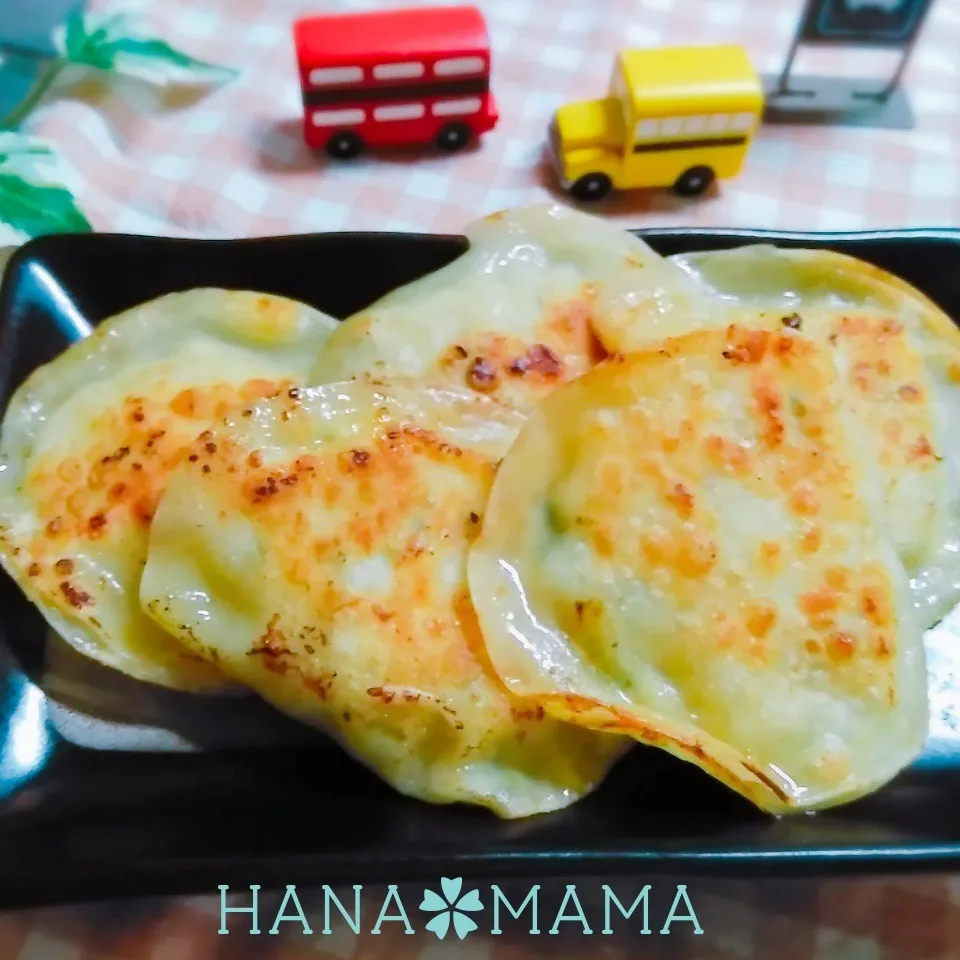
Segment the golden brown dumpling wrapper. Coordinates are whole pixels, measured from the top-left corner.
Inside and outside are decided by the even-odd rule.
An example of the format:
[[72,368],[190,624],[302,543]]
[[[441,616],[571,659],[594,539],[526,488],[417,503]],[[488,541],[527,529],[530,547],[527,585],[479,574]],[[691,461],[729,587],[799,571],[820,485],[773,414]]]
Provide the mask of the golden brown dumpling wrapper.
[[532,414],[500,467],[469,566],[471,591],[492,663],[511,692],[538,700],[550,714],[596,729],[626,733],[697,764],[769,812],[783,813],[831,806],[860,796],[883,784],[916,756],[927,732],[927,690],[922,636],[912,617],[904,569],[875,520],[878,495],[869,467],[851,443],[845,417],[837,404],[837,375],[828,351],[797,335],[735,328],[684,335],[653,350],[613,358],[551,396]]
[[[925,625],[931,625],[947,613],[960,598],[960,404],[960,329],[928,298],[900,278],[862,260],[832,251],[778,248],[760,245],[719,252],[685,254],[675,258],[711,298],[720,300],[726,319],[768,329],[794,329],[832,347],[847,389],[845,404],[858,421],[857,439],[865,445],[865,453],[879,466],[883,485],[881,517],[911,577],[913,597]],[[645,323],[634,326],[634,337],[642,339]],[[698,329],[702,319],[689,319]]]
[[486,806],[507,818],[563,808],[593,788],[628,741],[567,725],[507,693],[489,667],[466,582],[466,550],[479,528],[496,465],[523,422],[519,414],[467,391],[428,390],[411,383],[354,381],[300,391],[241,410],[203,436],[169,483],[154,521],[140,597],[147,612],[191,649],[292,716],[329,732],[400,792],[437,803],[460,801]]
[[102,322],[91,334],[33,373],[15,393],[4,416],[0,438],[0,562],[60,636],[82,654],[137,679],[190,691],[219,691],[229,683],[213,666],[183,647],[142,613],[138,601],[139,577],[145,561],[151,517],[170,471],[196,436],[238,402],[251,401],[302,380],[316,351],[335,326],[335,320],[301,303],[255,292],[199,289],[159,298]]
[[472,389],[525,412],[559,384],[576,378],[594,366],[607,353],[594,330],[597,320],[629,307],[635,317],[672,314],[700,295],[697,287],[680,267],[658,256],[644,241],[599,219],[560,206],[534,205],[490,215],[467,226],[469,249],[451,264],[397,290],[345,321],[321,351],[308,382],[323,383],[359,375],[411,377],[437,385]]

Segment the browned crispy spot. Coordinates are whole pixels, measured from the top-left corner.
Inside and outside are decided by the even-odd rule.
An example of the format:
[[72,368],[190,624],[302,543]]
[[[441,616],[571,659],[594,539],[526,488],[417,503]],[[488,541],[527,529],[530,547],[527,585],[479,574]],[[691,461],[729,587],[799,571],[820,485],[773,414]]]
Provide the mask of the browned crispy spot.
[[323,674],[317,677],[304,677],[303,682],[306,687],[317,695],[322,700],[326,700],[333,685],[336,673],[330,673],[328,674]]
[[728,347],[722,352],[722,356],[735,364],[756,364],[761,361],[766,351],[770,335],[767,331],[759,330],[744,330],[732,324],[728,329]]
[[106,456],[101,459],[101,464],[107,465],[106,464],[119,462],[121,461],[130,454],[130,446],[123,446],[119,448],[112,454]]
[[545,716],[545,708],[541,705],[537,704],[536,706],[527,707],[511,706],[511,713],[513,721],[542,721]]
[[881,591],[865,586],[861,591],[860,597],[861,601],[861,608],[865,616],[875,625],[879,627],[887,626],[892,618],[892,611],[886,597]]
[[827,649],[832,660],[839,662],[843,662],[852,659],[856,652],[857,648],[857,644],[856,639],[847,633],[838,631],[832,634],[827,641]]
[[936,458],[936,454],[928,438],[924,434],[910,448],[908,454],[908,460],[913,461],[921,459],[931,459]]
[[372,697],[379,700],[385,704],[391,704],[395,698],[395,692],[383,690],[383,687],[377,686],[366,689],[367,694]]
[[69,604],[74,607],[79,609],[92,603],[92,597],[87,593],[75,587],[68,581],[64,581],[59,584],[59,589]]
[[[585,714],[594,721],[587,724],[593,728],[615,730],[656,746],[677,746],[698,759],[715,776],[722,781],[743,787],[747,784],[736,772],[729,769],[710,756],[699,741],[690,737],[670,734],[635,716],[612,707],[605,707],[587,698],[571,695],[546,695],[543,700],[561,703],[566,711],[572,714]],[[787,792],[764,771],[745,758],[740,762],[743,769],[754,777],[785,805],[791,807],[795,805]],[[602,722],[595,718],[598,713],[608,716],[609,720]]]
[[281,675],[287,673],[288,665],[285,658],[292,653],[287,646],[285,634],[277,627],[281,616],[276,613],[268,622],[265,632],[254,644],[248,652],[248,656],[260,655],[264,658],[263,663],[266,669]]
[[761,434],[763,440],[767,447],[773,448],[778,446],[782,443],[785,427],[782,415],[782,400],[780,394],[772,384],[757,383],[752,390],[754,403],[759,414],[762,427]]
[[467,369],[465,377],[467,385],[478,392],[487,393],[491,392],[498,386],[498,376],[494,367],[482,357],[476,357]]
[[749,609],[747,613],[746,621],[746,626],[751,635],[756,638],[761,639],[766,636],[776,621],[776,612],[773,608],[762,606],[758,606]]
[[922,392],[917,386],[910,384],[904,384],[899,387],[897,392],[899,397],[905,402],[910,403],[919,403],[922,399]]
[[548,347],[542,344],[534,344],[526,353],[515,359],[509,364],[508,369],[511,374],[522,376],[529,372],[534,372],[548,378],[555,378],[561,375],[564,368],[562,360]]
[[742,761],[744,768],[751,773],[784,803],[789,804],[791,799],[787,793],[781,786],[760,768],[746,759]]
[[90,538],[95,539],[101,535],[107,523],[107,518],[104,513],[99,512],[90,517],[88,524],[88,530]]
[[673,491],[667,495],[666,499],[682,519],[688,519],[692,514],[694,503],[694,497],[691,491],[681,482],[674,483]]

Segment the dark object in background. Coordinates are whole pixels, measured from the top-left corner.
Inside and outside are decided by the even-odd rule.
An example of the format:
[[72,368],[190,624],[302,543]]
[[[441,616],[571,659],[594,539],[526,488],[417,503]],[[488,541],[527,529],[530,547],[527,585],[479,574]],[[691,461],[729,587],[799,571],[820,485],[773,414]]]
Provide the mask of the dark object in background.
[[23,48],[24,52],[33,52],[38,54],[52,56],[57,53],[52,37],[55,28],[66,22],[68,16],[84,7],[84,0],[1,0],[0,5],[0,52],[5,52],[8,46]]
[[801,34],[804,42],[845,44],[850,43],[865,45],[903,47],[913,40],[921,26],[933,0],[815,0],[807,6],[801,26]]
[[[651,876],[839,874],[960,869],[960,732],[955,729],[960,654],[954,636],[941,632],[943,654],[953,666],[937,675],[934,733],[919,761],[890,785],[862,801],[812,817],[768,818],[693,766],[652,748],[634,749],[593,796],[562,812],[510,823],[462,806],[439,808],[399,796],[321,735],[291,725],[266,744],[238,725],[231,742],[210,745],[197,729],[203,704],[171,701],[169,722],[196,746],[190,753],[88,748],[67,739],[57,718],[57,699],[41,687],[50,641],[41,617],[7,576],[0,574],[0,909],[49,902],[160,894],[213,893],[221,883],[237,888],[348,882],[395,883],[451,877]],[[252,289],[299,299],[342,319],[394,288],[451,262],[467,248],[462,237],[376,234],[336,234],[236,241],[192,241],[94,234],[48,236],[28,243],[12,258],[0,292],[0,408],[23,378],[106,317],[163,294],[200,286]],[[833,248],[865,259],[917,285],[953,317],[960,317],[960,231],[924,230],[831,235],[730,230],[651,230],[638,233],[663,255],[761,242]],[[260,703],[230,704],[252,728],[261,731],[272,722]],[[222,727],[242,718],[218,714]]]
[[0,91],[0,117],[4,117],[23,101],[39,78],[49,60],[57,52],[52,39],[53,30],[65,21],[69,14],[83,7],[83,0],[0,0]]
[[84,0],[0,0],[0,117],[5,117],[23,101],[41,76],[49,61],[57,52],[52,37],[55,28],[64,23],[70,14],[84,7]]
[[[778,76],[765,78],[767,93],[766,122],[813,123],[908,129],[914,127],[914,118],[905,92],[900,84],[921,29],[934,0],[807,0],[783,69]],[[791,70],[801,44],[812,44],[867,48],[899,49],[902,55],[892,77],[878,90],[875,81],[840,77],[808,77],[792,81]]]

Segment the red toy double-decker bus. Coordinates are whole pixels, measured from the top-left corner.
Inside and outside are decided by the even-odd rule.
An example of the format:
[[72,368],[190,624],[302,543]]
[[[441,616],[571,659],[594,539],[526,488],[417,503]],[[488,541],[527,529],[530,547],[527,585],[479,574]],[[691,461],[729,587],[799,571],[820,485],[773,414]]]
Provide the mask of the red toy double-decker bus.
[[453,151],[494,127],[499,117],[489,88],[490,50],[486,23],[476,7],[438,7],[316,16],[298,20],[293,27],[304,105],[304,135],[307,143],[342,159],[357,155],[364,147],[435,143],[443,150]]

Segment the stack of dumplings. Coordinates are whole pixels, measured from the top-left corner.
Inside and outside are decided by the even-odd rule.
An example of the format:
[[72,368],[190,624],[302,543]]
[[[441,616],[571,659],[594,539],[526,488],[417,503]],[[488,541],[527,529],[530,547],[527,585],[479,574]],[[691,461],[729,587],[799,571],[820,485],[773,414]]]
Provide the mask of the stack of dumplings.
[[302,304],[254,292],[197,290],[162,298],[113,318],[26,380],[9,404],[0,433],[0,562],[61,637],[86,656],[142,681],[210,696],[250,690],[292,717],[326,732],[398,791],[433,803],[473,803],[509,819],[558,810],[589,794],[635,743],[661,748],[700,767],[766,812],[784,814],[836,806],[881,788],[919,755],[929,727],[924,633],[960,600],[960,469],[959,450],[960,331],[933,303],[904,282],[854,258],[823,251],[756,246],[663,259],[635,236],[569,209],[536,206],[497,214],[469,226],[469,250],[454,262],[339,323]]

